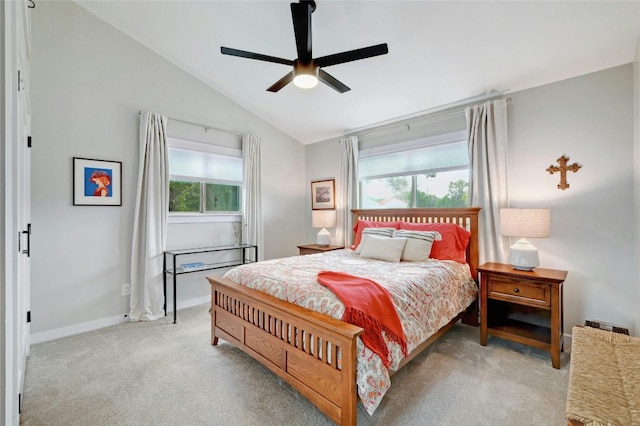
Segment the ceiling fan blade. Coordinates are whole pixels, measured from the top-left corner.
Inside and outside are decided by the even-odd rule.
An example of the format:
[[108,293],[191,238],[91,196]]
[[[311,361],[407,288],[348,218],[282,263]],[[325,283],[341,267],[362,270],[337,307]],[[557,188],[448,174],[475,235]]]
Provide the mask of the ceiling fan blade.
[[326,72],[319,68],[318,73],[318,77],[320,81],[332,88],[340,93],[343,93],[351,90],[349,87],[342,83]]
[[297,52],[299,61],[305,64],[309,63],[312,58],[312,42],[311,15],[313,11],[312,3],[304,1],[299,3],[290,3],[295,36]]
[[294,60],[290,60],[271,56],[255,53],[226,47],[221,47],[221,52],[222,54],[234,56],[263,61],[282,64],[287,65],[293,65]]
[[267,91],[273,92],[277,92],[292,81],[293,79],[293,71],[291,71],[267,89]]
[[318,66],[323,67],[354,61],[381,55],[388,53],[388,47],[386,43],[348,51],[330,55],[314,59],[314,61]]

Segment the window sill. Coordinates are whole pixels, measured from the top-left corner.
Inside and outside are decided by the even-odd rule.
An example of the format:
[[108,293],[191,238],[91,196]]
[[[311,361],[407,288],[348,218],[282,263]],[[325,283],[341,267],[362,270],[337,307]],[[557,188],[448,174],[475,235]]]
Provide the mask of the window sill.
[[219,223],[238,222],[242,221],[242,214],[169,214],[168,219],[168,224],[200,223]]

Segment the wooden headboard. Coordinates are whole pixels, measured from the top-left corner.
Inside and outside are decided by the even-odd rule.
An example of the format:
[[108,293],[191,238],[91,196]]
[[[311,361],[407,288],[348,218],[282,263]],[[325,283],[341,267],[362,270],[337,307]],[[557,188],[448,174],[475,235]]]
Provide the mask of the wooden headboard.
[[399,209],[352,209],[354,226],[358,220],[381,221],[381,222],[392,221],[399,221],[417,223],[453,223],[472,232],[466,254],[466,259],[469,266],[474,277],[476,277],[476,272],[479,262],[478,239],[478,216],[480,209],[479,207],[471,207],[467,208],[421,208]]

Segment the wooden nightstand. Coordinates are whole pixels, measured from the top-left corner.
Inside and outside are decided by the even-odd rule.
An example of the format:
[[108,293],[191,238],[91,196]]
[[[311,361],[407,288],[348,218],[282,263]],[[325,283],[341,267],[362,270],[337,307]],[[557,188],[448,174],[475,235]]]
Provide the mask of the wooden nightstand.
[[307,244],[305,245],[298,245],[299,251],[299,255],[305,255],[309,254],[320,253],[334,250],[343,249],[345,246],[336,246],[332,245],[328,246],[320,246],[317,244]]
[[486,263],[477,268],[480,273],[481,345],[486,346],[488,334],[545,350],[550,351],[553,368],[560,368],[560,353],[562,349],[563,319],[563,284],[568,271],[538,268],[531,271],[520,271],[507,264],[493,263]]

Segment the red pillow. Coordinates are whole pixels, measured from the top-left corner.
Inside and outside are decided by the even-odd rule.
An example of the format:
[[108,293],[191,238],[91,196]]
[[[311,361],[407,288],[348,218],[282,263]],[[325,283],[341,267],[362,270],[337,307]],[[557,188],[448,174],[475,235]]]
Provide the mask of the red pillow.
[[426,231],[438,231],[442,236],[442,240],[433,242],[431,252],[429,257],[441,260],[453,260],[462,263],[466,263],[466,249],[470,239],[471,233],[465,229],[455,224],[449,223],[417,223],[401,222],[400,229]]
[[362,220],[358,220],[353,229],[356,234],[354,244],[350,247],[353,251],[360,243],[362,237],[362,233],[363,229],[368,228],[391,228],[400,229],[400,221],[383,222]]

